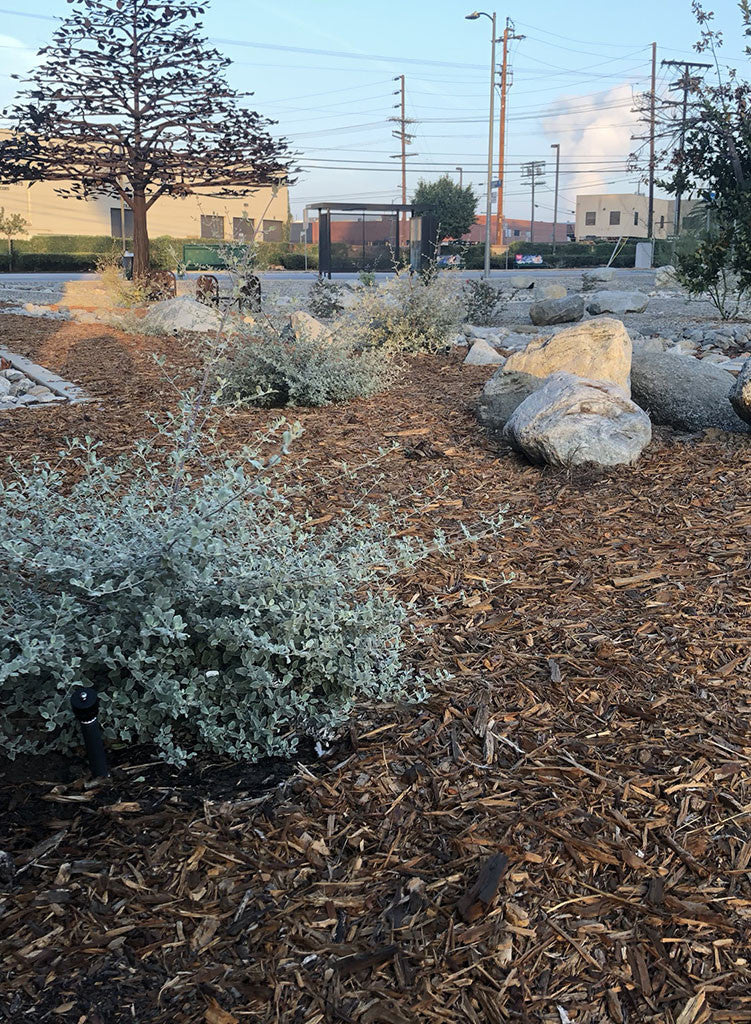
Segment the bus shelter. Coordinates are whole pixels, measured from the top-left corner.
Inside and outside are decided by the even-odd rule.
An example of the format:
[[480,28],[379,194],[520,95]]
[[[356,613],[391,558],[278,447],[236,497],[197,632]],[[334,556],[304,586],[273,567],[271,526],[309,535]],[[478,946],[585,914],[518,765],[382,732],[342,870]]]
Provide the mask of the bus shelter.
[[394,204],[321,202],[311,204],[305,208],[306,221],[311,211],[317,211],[317,237],[319,252],[319,274],[331,278],[332,273],[357,272],[390,272],[406,265],[417,272],[438,255],[438,222],[430,208],[420,204]]

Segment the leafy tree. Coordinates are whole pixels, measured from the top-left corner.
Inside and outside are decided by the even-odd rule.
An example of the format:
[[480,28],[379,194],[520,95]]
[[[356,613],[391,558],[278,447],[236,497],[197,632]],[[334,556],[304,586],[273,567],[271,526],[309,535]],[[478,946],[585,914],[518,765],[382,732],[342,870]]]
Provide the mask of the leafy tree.
[[456,239],[467,233],[476,220],[477,198],[471,186],[461,187],[452,180],[448,174],[430,182],[419,180],[411,202],[431,205],[434,209],[439,221],[441,237]]
[[12,270],[12,240],[16,235],[24,233],[28,226],[27,221],[19,214],[6,214],[4,207],[0,207],[0,233],[6,237],[8,242],[8,269]]
[[[712,26],[713,14],[704,10],[699,0],[691,4],[700,26],[700,39],[695,48],[700,52],[710,51],[715,60],[716,78],[700,87],[698,101],[688,124],[683,150],[675,153],[672,160],[672,178],[664,184],[669,192],[675,193],[691,189],[699,202],[701,226],[693,239],[687,237],[675,256],[679,278],[692,294],[707,292],[724,319],[737,314],[751,291],[751,85],[738,79],[734,72],[724,77],[717,53],[723,38]],[[745,0],[739,4],[746,35],[751,35],[751,10]]]
[[278,185],[286,180],[290,158],[285,141],[274,139],[267,129],[274,123],[242,105],[246,95],[229,87],[224,72],[231,62],[208,44],[200,32],[204,5],[190,0],[70,0],[75,7],[39,54],[41,61],[26,80],[14,106],[7,113],[13,125],[10,137],[0,144],[0,181],[59,180],[59,194],[79,198],[101,195],[121,197],[133,212],[134,274],[141,277],[149,267],[147,212],[162,195],[182,197],[193,193],[214,197],[242,196],[255,186]]

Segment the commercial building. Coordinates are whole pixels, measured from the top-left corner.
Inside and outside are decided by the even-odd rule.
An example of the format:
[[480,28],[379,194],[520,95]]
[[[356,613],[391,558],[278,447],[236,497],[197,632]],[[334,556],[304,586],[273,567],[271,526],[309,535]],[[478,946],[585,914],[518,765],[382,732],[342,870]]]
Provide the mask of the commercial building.
[[[617,239],[623,237],[647,239],[648,235],[648,196],[639,194],[598,194],[594,195],[578,195],[576,201],[576,221],[575,232],[577,241],[604,239]],[[666,238],[674,234],[674,201],[655,197],[654,204],[653,233],[655,238]]]
[[[534,239],[532,239],[532,225],[530,220],[503,218],[503,245],[509,245],[515,242],[527,242],[533,240],[538,243],[550,243],[553,239],[553,222],[534,220]],[[462,241],[471,242],[485,242],[485,215],[480,215],[467,233],[462,237]],[[561,221],[556,224],[555,239],[556,243],[563,243],[573,239],[574,231],[574,224]],[[491,241],[495,246],[497,216],[491,215]]]
[[[203,194],[196,194],[183,198],[161,197],[148,212],[149,233],[152,238],[163,235],[179,238],[190,238],[252,240],[254,233],[256,241],[283,241],[289,216],[288,189],[283,185],[274,196],[271,187],[261,187],[238,198],[216,198]],[[27,223],[26,235],[91,235],[121,237],[123,226],[125,238],[132,237],[132,213],[125,204],[123,225],[120,198],[114,196],[83,200],[60,197],[55,190],[62,182],[41,181],[33,183],[0,184],[0,205],[7,214],[19,214]]]

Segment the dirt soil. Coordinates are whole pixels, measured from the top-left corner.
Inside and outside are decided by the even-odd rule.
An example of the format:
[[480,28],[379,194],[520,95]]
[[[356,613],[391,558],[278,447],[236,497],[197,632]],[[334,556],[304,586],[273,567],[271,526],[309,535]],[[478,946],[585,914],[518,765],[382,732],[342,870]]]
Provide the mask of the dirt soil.
[[[15,871],[0,857],[0,1020],[89,1024],[330,1024],[499,1024],[503,1022],[692,1024],[751,1021],[751,625],[751,447],[746,437],[714,434],[691,438],[660,430],[636,467],[608,474],[562,472],[531,466],[482,435],[468,406],[492,368],[465,368],[457,357],[415,359],[391,393],[342,407],[300,412],[305,432],[293,455],[293,475],[309,487],[311,511],[334,516],[353,499],[339,466],[368,463],[374,501],[395,497],[427,538],[438,526],[452,534],[507,505],[502,528],[448,557],[434,555],[398,582],[420,630],[411,643],[413,663],[438,678],[425,703],[361,709],[335,750],[281,781],[275,765],[233,775],[224,765],[201,765],[183,774],[151,764],[143,751],[120,752],[112,778],[93,785],[65,758],[7,767],[0,783],[0,847],[15,858]],[[95,400],[81,406],[0,413],[0,458],[55,454],[65,436],[89,434],[114,455],[151,430],[145,415],[173,403],[174,390],[150,357],[160,351],[185,378],[195,363],[189,345],[83,326],[3,317],[4,344],[85,387]],[[232,417],[226,429],[226,446],[236,447],[274,414],[255,412]]]

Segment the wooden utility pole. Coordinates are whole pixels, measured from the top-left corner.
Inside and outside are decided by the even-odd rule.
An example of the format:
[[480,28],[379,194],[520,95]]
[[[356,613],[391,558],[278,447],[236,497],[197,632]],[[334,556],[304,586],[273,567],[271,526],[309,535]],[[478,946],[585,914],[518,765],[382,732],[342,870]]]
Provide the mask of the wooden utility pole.
[[653,41],[652,49],[651,85],[650,102],[650,120],[649,139],[650,145],[649,168],[647,239],[652,240],[654,233],[654,200],[655,166],[656,95],[657,43]]
[[552,236],[552,252],[555,253],[556,247],[556,239],[558,219],[558,206],[559,184],[560,156],[560,144],[551,144],[551,148],[556,149],[555,183],[554,198],[554,216]]
[[496,245],[503,245],[503,209],[504,187],[505,148],[506,114],[506,107],[507,91],[509,83],[508,64],[508,42],[512,39],[522,40],[523,36],[515,34],[515,27],[513,22],[507,17],[502,40],[503,44],[502,55],[500,97],[499,140],[498,171],[497,177],[498,181],[496,239]]
[[[690,91],[695,88],[697,79],[690,74],[690,68],[704,69],[713,67],[709,64],[691,61],[661,60],[661,66],[679,67],[683,69],[683,75],[679,80],[669,86],[669,91],[682,90],[683,92],[679,148],[679,174],[682,174],[683,159],[685,146],[685,136],[687,120],[688,96]],[[680,230],[680,219],[682,199],[682,188],[681,187],[676,194],[674,210],[674,235],[678,237]]]
[[542,176],[545,171],[545,161],[531,161],[522,165],[522,174],[524,178],[529,178],[531,185],[531,210],[530,233],[530,242],[534,242],[535,197],[535,185],[542,182]]
[[[400,81],[400,88],[393,95],[400,95],[400,100],[395,106],[400,112],[399,116],[389,118],[390,121],[399,124],[399,129],[391,131],[394,137],[400,139],[401,151],[396,156],[401,158],[401,194],[402,204],[406,206],[407,198],[407,174],[406,170],[407,146],[412,140],[413,136],[407,132],[407,125],[415,123],[406,117],[406,82],[404,74],[395,77],[394,81]],[[402,223],[406,222],[406,212],[402,210]]]

